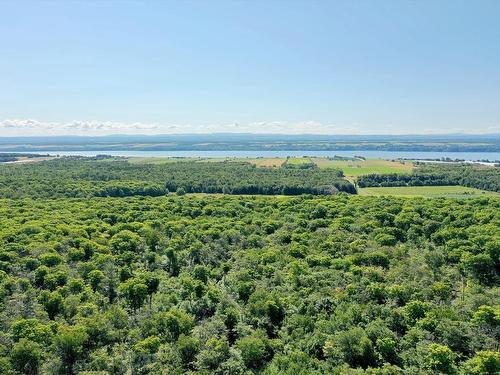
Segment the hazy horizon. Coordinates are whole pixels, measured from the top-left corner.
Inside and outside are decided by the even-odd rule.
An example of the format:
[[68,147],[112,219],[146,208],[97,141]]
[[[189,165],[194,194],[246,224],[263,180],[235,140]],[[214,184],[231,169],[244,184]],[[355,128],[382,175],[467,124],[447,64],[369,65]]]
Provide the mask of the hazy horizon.
[[0,134],[0,139],[19,138],[109,138],[116,137],[133,138],[176,137],[211,137],[221,135],[228,136],[243,137],[247,136],[283,138],[290,137],[302,138],[305,137],[330,138],[338,137],[341,138],[369,138],[371,137],[383,139],[402,138],[414,137],[417,139],[448,137],[452,138],[457,137],[461,138],[468,137],[475,137],[479,138],[490,137],[500,137],[500,131],[488,133],[467,133],[463,132],[447,133],[415,133],[385,134],[381,133],[365,134],[355,134],[351,133],[339,134],[307,133],[267,133],[245,132],[236,132],[214,131],[216,132],[194,133],[156,133],[152,134],[142,133],[123,133],[97,134],[56,134],[44,135],[40,134],[32,135],[8,135]]
[[[484,131],[456,129],[445,131],[439,129],[420,132],[388,132],[381,131],[377,132],[348,130],[333,132],[328,132],[322,124],[312,123],[283,124],[276,125],[250,124],[246,126],[235,124],[227,126],[221,125],[211,125],[204,127],[196,127],[177,125],[164,126],[157,124],[131,123],[118,123],[106,121],[71,121],[66,123],[46,122],[31,120],[8,119],[0,122],[0,137],[56,137],[60,136],[87,137],[124,136],[167,136],[228,134],[243,135],[300,136],[312,135],[317,136],[441,136],[459,135],[483,136],[500,134],[500,129],[488,129]],[[267,130],[259,131],[259,128],[266,128]]]

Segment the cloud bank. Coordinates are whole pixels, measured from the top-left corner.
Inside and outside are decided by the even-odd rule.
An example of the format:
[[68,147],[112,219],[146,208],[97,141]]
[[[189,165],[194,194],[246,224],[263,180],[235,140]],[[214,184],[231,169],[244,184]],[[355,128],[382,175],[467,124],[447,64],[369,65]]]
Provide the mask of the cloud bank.
[[174,124],[164,125],[153,123],[144,123],[136,122],[132,123],[105,121],[80,121],[58,122],[49,122],[32,119],[6,119],[0,121],[0,136],[25,136],[48,135],[98,135],[121,134],[174,134],[227,132],[240,133],[295,134],[358,134],[361,130],[354,126],[342,127],[331,124],[327,124],[315,121],[292,122],[286,121],[255,122],[243,124],[239,123],[198,125],[186,124]]
[[24,135],[91,135],[125,133],[130,133],[151,132],[158,128],[157,124],[134,123],[129,123],[105,121],[81,121],[59,122],[47,122],[31,119],[7,119],[0,121],[0,131],[8,133],[7,135],[23,136]]
[[[6,119],[0,121],[0,136],[39,136],[62,135],[84,135],[93,136],[117,134],[142,134],[146,135],[163,134],[201,134],[225,132],[230,133],[290,134],[324,134],[329,135],[354,134],[373,134],[373,126],[363,126],[359,124],[340,125],[315,121],[268,121],[244,123],[194,125],[195,124],[165,124],[136,122],[92,121],[85,121],[51,122],[32,119]],[[466,129],[435,127],[424,127],[414,133],[427,134],[460,133],[467,133]],[[401,127],[390,124],[377,127],[385,130],[376,132],[378,134],[407,134],[400,131]],[[498,133],[500,126],[490,126],[482,131],[479,127],[475,133]]]

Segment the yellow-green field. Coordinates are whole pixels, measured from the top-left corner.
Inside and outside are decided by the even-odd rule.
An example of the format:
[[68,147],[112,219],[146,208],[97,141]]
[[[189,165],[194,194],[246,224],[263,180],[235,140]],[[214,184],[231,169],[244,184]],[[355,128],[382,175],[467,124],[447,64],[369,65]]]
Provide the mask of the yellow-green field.
[[163,164],[170,163],[191,161],[198,162],[222,162],[227,160],[231,160],[236,161],[240,159],[228,158],[220,157],[222,158],[202,157],[129,157],[125,159],[132,164]]
[[405,173],[410,173],[413,168],[413,163],[408,161],[394,161],[378,159],[356,160],[349,161],[339,160],[332,160],[325,158],[314,158],[313,161],[321,168],[337,168],[342,170],[345,176],[351,176],[351,177],[369,174]]
[[291,157],[285,160],[289,164],[293,164],[297,165],[302,164],[307,164],[312,162],[312,159],[308,157]]
[[362,175],[375,173],[379,174],[388,173],[410,173],[413,168],[413,163],[409,161],[403,162],[378,159],[358,160],[347,161],[341,160],[331,160],[326,158],[306,157],[273,158],[190,158],[130,157],[126,159],[131,163],[138,164],[143,164],[147,163],[154,164],[158,164],[169,163],[179,161],[207,161],[218,162],[226,160],[243,161],[254,164],[259,167],[280,167],[283,163],[296,164],[305,164],[313,162],[321,168],[334,168],[341,169],[346,177],[356,177]]
[[495,196],[500,197],[500,193],[491,192],[473,188],[458,186],[412,186],[410,187],[377,187],[359,188],[358,191],[359,195],[364,196],[379,196],[386,195],[391,196],[414,197],[447,197],[462,198],[486,196]]
[[285,161],[287,159],[283,158],[256,158],[254,159],[243,159],[243,160],[251,163],[254,164],[259,167],[278,167],[282,165]]
[[195,158],[182,158],[162,157],[130,157],[125,159],[132,164],[160,164],[171,163],[179,161],[185,161],[198,160]]
[[54,159],[56,158],[52,156],[44,157],[38,157],[30,158],[22,156],[16,158],[16,161],[13,161],[5,163],[6,164],[16,163],[17,164],[21,164],[34,163]]

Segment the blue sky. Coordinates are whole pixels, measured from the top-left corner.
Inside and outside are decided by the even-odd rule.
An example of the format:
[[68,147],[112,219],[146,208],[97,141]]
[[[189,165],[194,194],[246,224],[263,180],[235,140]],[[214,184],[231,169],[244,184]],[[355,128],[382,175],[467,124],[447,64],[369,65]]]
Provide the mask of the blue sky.
[[145,133],[238,132],[357,134],[446,133],[453,132],[500,133],[500,1],[429,0],[425,1],[295,1],[28,1],[0,1],[0,135]]

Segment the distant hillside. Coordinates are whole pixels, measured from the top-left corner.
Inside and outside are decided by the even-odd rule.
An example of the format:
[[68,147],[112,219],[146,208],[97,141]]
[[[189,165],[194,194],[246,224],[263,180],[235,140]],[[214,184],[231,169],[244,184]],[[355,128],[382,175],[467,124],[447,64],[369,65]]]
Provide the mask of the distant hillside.
[[0,151],[8,152],[17,151],[83,151],[112,150],[157,151],[183,151],[187,150],[208,151],[234,150],[263,151],[296,150],[312,151],[347,150],[402,151],[478,152],[500,152],[500,134],[476,135],[455,134],[443,135],[287,135],[219,133],[215,134],[146,135],[82,136],[15,137],[0,137]]

